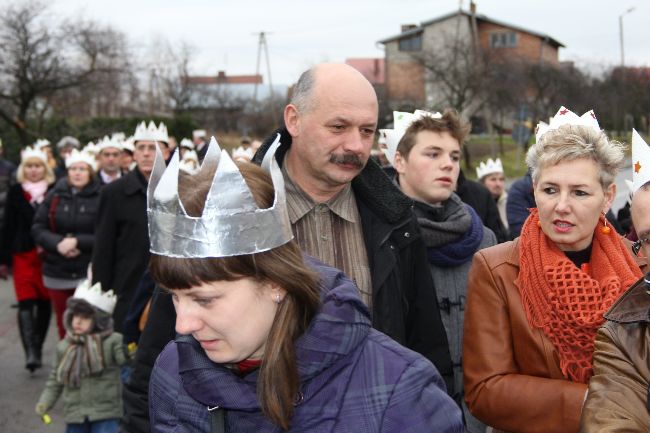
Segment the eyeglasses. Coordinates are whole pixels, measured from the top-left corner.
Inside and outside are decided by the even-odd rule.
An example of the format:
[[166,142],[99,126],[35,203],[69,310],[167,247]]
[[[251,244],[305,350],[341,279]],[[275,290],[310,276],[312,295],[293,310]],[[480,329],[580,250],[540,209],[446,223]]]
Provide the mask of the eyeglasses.
[[635,256],[638,256],[640,250],[641,250],[643,243],[647,243],[650,242],[650,239],[646,238],[641,238],[643,239],[638,239],[632,246],[632,250]]

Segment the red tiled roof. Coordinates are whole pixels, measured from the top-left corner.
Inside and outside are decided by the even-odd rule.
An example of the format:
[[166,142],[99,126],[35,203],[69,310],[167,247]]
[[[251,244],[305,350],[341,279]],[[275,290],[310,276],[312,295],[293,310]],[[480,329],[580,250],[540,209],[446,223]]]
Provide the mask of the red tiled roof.
[[382,58],[350,58],[346,59],[345,63],[353,67],[363,74],[371,84],[385,84],[385,60]]

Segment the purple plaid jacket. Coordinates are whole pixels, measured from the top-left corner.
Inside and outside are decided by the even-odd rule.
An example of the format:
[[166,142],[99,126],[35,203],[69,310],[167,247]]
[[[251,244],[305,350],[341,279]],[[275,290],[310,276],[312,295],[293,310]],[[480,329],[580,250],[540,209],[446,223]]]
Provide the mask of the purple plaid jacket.
[[[460,409],[446,394],[444,383],[434,366],[422,356],[401,346],[383,334],[371,328],[368,310],[359,298],[354,284],[338,270],[310,261],[311,265],[320,273],[323,290],[323,305],[304,335],[296,341],[296,353],[301,383],[290,432],[350,432],[359,433],[382,432],[464,432]],[[151,431],[158,433],[206,433],[210,431],[208,407],[218,406],[226,409],[227,430],[231,433],[248,432],[281,432],[261,412],[256,393],[257,370],[241,378],[226,368],[210,361],[194,339],[185,335],[168,344],[157,360],[151,377],[149,395]]]

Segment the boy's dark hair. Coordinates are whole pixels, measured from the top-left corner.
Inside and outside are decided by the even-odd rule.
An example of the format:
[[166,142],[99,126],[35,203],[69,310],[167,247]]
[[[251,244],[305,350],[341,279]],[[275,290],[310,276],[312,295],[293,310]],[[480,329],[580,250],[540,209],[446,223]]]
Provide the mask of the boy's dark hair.
[[438,132],[439,133],[447,132],[455,139],[456,139],[461,147],[471,130],[471,124],[462,120],[456,110],[448,108],[444,110],[441,118],[435,118],[428,116],[424,116],[412,123],[408,128],[401,139],[396,149],[404,159],[408,159],[408,155],[416,143],[416,139],[419,132],[424,131]]

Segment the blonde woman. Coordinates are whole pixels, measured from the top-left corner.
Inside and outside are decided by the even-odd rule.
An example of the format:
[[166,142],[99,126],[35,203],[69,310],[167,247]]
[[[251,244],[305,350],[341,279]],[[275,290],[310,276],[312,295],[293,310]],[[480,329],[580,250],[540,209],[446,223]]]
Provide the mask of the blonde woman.
[[464,339],[464,376],[466,403],[474,415],[498,431],[529,433],[577,433],[588,382],[593,373],[592,360],[596,331],[604,322],[603,315],[642,273],[628,246],[604,218],[615,196],[615,178],[624,158],[623,145],[609,140],[599,127],[592,110],[580,117],[562,107],[549,125],[540,124],[536,143],[529,150],[526,160],[531,171],[537,208],[532,210],[522,229],[520,237],[513,241],[480,251],[474,257],[469,279]]
[[49,325],[51,312],[50,297],[43,283],[42,272],[42,261],[31,233],[31,225],[36,209],[43,201],[50,186],[55,180],[53,172],[47,163],[47,156],[42,152],[32,148],[26,148],[21,154],[21,162],[17,170],[17,183],[9,189],[5,211],[5,223],[0,242],[0,273],[7,273],[8,264],[12,264],[15,294],[18,301],[18,321],[22,344],[26,355],[26,368],[31,371],[41,367],[42,348]]

